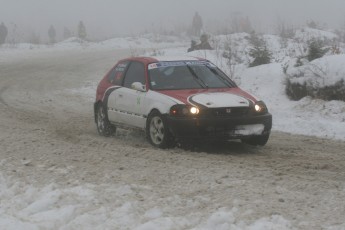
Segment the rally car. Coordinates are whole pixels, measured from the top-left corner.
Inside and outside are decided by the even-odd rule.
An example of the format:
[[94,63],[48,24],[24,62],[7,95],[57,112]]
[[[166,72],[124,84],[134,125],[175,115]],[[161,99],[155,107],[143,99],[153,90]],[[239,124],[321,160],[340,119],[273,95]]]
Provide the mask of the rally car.
[[133,57],[121,60],[106,74],[97,87],[96,98],[94,105],[94,114],[98,132],[103,136],[112,136],[116,131],[116,127],[135,128],[145,130],[149,142],[154,146],[161,148],[168,148],[178,141],[199,140],[220,140],[239,139],[248,144],[264,146],[268,141],[272,125],[272,118],[264,102],[260,100],[239,88],[229,77],[210,61],[204,59],[191,57]]

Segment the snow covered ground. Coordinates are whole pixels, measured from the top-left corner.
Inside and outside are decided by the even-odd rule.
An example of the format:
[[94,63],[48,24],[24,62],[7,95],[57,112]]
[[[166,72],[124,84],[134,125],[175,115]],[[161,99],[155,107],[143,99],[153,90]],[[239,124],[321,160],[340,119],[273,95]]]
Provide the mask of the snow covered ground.
[[[251,222],[245,221],[236,208],[231,209],[221,208],[208,216],[203,216],[202,210],[194,209],[205,202],[205,197],[198,196],[184,204],[184,200],[177,195],[175,196],[162,198],[155,193],[155,189],[150,187],[141,187],[134,185],[113,184],[109,185],[96,185],[89,184],[62,189],[52,184],[42,188],[38,188],[22,183],[11,182],[0,176],[0,229],[12,230],[61,229],[125,229],[148,230],[175,229],[203,229],[207,230],[246,229],[250,230],[285,229],[292,229],[291,223],[279,215],[274,215]],[[146,210],[139,204],[144,201],[137,198],[145,196],[145,202],[158,205]],[[177,216],[169,214],[178,208],[195,211],[188,213],[181,211],[181,215]],[[104,193],[110,195],[104,199]]]
[[[157,192],[155,187],[138,185],[129,183],[95,184],[87,183],[74,185],[72,180],[70,185],[62,188],[54,183],[34,187],[30,182],[17,181],[0,171],[0,229],[136,229],[140,230],[169,229],[248,229],[252,230],[263,229],[308,229],[309,224],[301,222],[299,226],[293,225],[290,220],[279,214],[273,214],[254,220],[246,217],[251,216],[251,210],[240,210],[238,201],[234,200],[232,206],[221,206],[216,210],[205,215],[203,209],[210,200],[207,196],[195,195],[190,201],[179,195],[162,196]],[[345,140],[345,103],[340,101],[332,101],[328,102],[306,98],[299,101],[290,101],[284,93],[284,76],[281,63],[274,63],[252,68],[247,68],[240,64],[237,69],[235,79],[239,86],[264,100],[273,116],[273,130],[297,134],[309,135],[334,139]],[[28,58],[46,55],[67,50],[103,50],[130,49],[133,55],[187,55],[203,57],[209,59],[218,65],[225,60],[220,60],[217,51],[195,51],[191,53],[186,53],[190,41],[173,38],[161,38],[155,35],[150,35],[146,37],[114,39],[100,43],[89,43],[81,44],[75,39],[71,39],[52,46],[35,46],[28,44],[18,44],[16,48],[5,46],[0,48],[0,63],[9,63],[24,56]],[[89,102],[94,100],[95,89],[98,81],[86,81],[80,87],[58,92],[62,94],[74,94]],[[345,229],[345,222],[332,226],[324,226],[324,229]],[[64,174],[72,173],[73,169],[68,167],[59,173]],[[241,187],[246,182],[234,179],[233,183],[238,183]],[[30,160],[22,160],[23,166],[30,166]],[[337,64],[337,71],[345,72],[345,68]],[[6,160],[0,159],[0,168],[6,164]],[[278,187],[276,193],[285,193]],[[150,207],[141,205],[144,200]],[[324,62],[330,62],[331,58],[326,58]],[[180,210],[180,214],[176,216],[176,210]],[[226,68],[224,62],[221,67]],[[343,62],[337,59],[336,63]]]

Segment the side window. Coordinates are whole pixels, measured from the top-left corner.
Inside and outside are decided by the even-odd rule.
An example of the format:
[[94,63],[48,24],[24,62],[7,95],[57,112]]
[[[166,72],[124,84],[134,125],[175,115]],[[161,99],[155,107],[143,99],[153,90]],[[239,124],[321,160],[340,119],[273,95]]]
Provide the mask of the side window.
[[121,63],[120,63],[113,68],[109,74],[108,77],[109,82],[116,85],[121,85],[123,80],[124,74],[125,71],[127,67],[129,62],[123,62]]
[[126,73],[124,81],[124,87],[131,88],[132,83],[135,82],[141,82],[144,86],[146,81],[145,78],[145,69],[143,64],[139,62],[132,62],[129,67]]

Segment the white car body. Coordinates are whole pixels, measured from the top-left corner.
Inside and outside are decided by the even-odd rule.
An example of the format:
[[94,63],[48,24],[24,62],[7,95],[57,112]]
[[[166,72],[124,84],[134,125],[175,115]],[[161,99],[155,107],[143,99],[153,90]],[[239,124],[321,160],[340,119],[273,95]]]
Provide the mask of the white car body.
[[[164,57],[160,58],[154,57],[139,57],[121,60],[103,79],[98,86],[95,105],[95,119],[98,123],[98,129],[101,134],[103,125],[115,127],[122,126],[142,129],[151,134],[151,143],[153,133],[165,143],[164,135],[172,136],[177,139],[187,137],[197,138],[201,137],[210,138],[215,134],[216,139],[220,133],[222,137],[245,139],[255,136],[264,137],[263,141],[257,142],[261,145],[266,144],[272,125],[272,118],[263,102],[242,90],[212,63],[203,59],[187,57]],[[161,148],[161,144],[153,144]],[[101,115],[103,120],[98,119]],[[158,128],[155,126],[163,126]]]

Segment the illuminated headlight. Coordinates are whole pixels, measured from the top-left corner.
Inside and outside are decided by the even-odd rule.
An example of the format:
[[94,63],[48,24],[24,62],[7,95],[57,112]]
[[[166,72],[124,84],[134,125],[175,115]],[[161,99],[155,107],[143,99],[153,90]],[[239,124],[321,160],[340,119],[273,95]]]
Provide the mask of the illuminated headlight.
[[198,114],[199,113],[199,109],[196,107],[191,107],[190,109],[190,113],[194,115]]
[[257,103],[254,107],[256,112],[261,112],[263,108],[259,105]]
[[199,114],[200,111],[199,108],[193,106],[185,105],[177,104],[179,105],[175,105],[170,108],[170,115],[177,116],[188,116],[192,115],[193,116]]
[[255,112],[259,113],[263,113],[267,112],[267,108],[264,102],[260,101],[256,103],[255,104],[254,106]]

